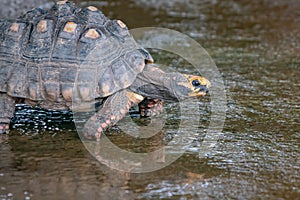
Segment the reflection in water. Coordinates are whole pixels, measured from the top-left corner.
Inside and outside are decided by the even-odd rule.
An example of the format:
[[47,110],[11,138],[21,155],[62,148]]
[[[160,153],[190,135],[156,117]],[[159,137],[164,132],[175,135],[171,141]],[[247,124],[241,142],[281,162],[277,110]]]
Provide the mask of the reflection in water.
[[[39,199],[91,199],[100,198],[106,199],[110,198],[115,199],[129,199],[133,197],[130,191],[127,191],[126,187],[128,179],[127,175],[106,168],[98,163],[87,153],[78,139],[69,134],[64,134],[53,137],[47,133],[44,137],[28,139],[17,135],[10,138],[7,144],[1,144],[2,161],[1,164],[1,198],[9,198],[9,193],[15,199],[22,199],[26,198]],[[21,147],[19,144],[23,144]]]
[[[117,1],[95,1],[76,1],[82,5],[96,5],[112,18],[121,18],[131,28],[146,26],[161,26],[178,30],[194,38],[208,50],[222,73],[226,84],[228,104],[227,117],[222,137],[216,147],[205,160],[197,157],[201,139],[195,136],[194,141],[186,154],[170,166],[155,172],[143,174],[124,174],[112,171],[95,161],[83,147],[71,122],[71,117],[67,113],[53,114],[67,123],[58,124],[56,120],[46,117],[40,112],[30,110],[22,111],[16,116],[15,127],[9,139],[2,139],[0,146],[1,153],[0,168],[0,197],[4,199],[78,199],[219,199],[227,198],[246,199],[299,199],[300,189],[299,115],[300,85],[299,57],[300,23],[299,14],[300,4],[297,0],[283,1],[260,0],[256,1],[245,0],[239,1],[199,0],[178,0],[174,1],[158,0],[147,1],[143,0],[126,2]],[[194,72],[188,65],[184,70],[181,66],[186,66],[184,61],[156,51],[155,60],[168,62],[170,66],[175,65],[175,70]],[[134,141],[130,141],[116,128],[108,133],[114,142],[125,149],[134,145]],[[172,132],[176,131],[180,118],[174,113],[167,123],[165,141],[172,137]],[[28,118],[33,121],[33,126],[39,126],[40,132],[31,134],[32,128],[26,128],[27,122],[22,116],[27,112],[40,113],[40,119]],[[204,125],[209,120],[209,112],[204,110],[201,114]],[[0,11],[2,17],[6,8],[2,7]],[[177,112],[172,104],[170,112]],[[55,120],[53,124],[48,120]]]

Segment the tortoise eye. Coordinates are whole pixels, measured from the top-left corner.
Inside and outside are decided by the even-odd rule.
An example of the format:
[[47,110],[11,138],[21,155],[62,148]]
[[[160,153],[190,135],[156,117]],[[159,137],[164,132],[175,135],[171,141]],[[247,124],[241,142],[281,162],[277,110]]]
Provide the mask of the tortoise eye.
[[194,87],[200,86],[200,84],[198,80],[194,80],[193,79],[192,84]]

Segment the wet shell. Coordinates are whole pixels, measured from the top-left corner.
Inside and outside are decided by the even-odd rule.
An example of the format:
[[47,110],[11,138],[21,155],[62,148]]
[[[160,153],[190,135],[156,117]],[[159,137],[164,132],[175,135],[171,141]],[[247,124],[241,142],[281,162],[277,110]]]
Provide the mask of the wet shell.
[[145,66],[145,60],[152,58],[148,53],[138,45],[130,34],[125,24],[119,20],[111,20],[104,16],[102,12],[95,7],[79,8],[69,1],[59,1],[49,10],[34,9],[15,20],[0,20],[0,91],[15,97],[28,99],[34,101],[39,101],[44,100],[56,102],[71,101],[75,98],[74,95],[82,101],[89,101],[95,98],[100,98],[109,96],[122,89],[130,86]]

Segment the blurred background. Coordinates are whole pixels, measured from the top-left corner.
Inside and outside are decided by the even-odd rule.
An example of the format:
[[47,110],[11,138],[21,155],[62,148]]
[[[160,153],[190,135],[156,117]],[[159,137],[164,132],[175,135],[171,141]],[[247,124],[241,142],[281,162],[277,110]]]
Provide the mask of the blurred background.
[[[76,5],[83,7],[91,5],[98,7],[104,14],[113,19],[121,19],[131,28],[154,26],[167,28],[179,31],[193,38],[206,49],[215,62],[224,79],[227,97],[227,113],[224,129],[217,145],[206,158],[201,158],[197,155],[201,145],[199,134],[195,134],[192,144],[180,159],[163,169],[154,172],[142,174],[126,174],[112,170],[99,163],[86,151],[78,137],[72,119],[72,115],[68,112],[47,111],[19,105],[15,116],[9,138],[0,144],[0,199],[188,199],[299,199],[300,193],[300,91],[300,2],[296,0],[259,0],[255,1],[247,0],[236,1],[232,0],[182,0],[82,1],[76,0]],[[34,7],[49,8],[55,3],[47,0],[1,0],[0,17],[13,19]],[[163,52],[153,51],[155,60],[166,63],[169,69],[193,73],[193,68],[177,57]],[[169,114],[162,134],[165,142],[176,133],[180,119],[176,104],[164,107]],[[143,147],[136,147],[136,141],[129,141],[116,126],[108,134],[115,144],[123,148],[135,148],[141,152]],[[200,124],[199,130],[205,132],[210,118],[209,97],[200,102],[201,109],[200,113],[192,113],[190,117],[199,118]],[[156,145],[155,141],[150,141],[148,145]]]

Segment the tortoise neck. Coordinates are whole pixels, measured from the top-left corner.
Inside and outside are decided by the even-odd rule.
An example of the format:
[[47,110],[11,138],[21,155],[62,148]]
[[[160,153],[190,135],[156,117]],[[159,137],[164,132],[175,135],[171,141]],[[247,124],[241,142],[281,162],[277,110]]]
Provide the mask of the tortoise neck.
[[131,90],[141,95],[153,98],[157,98],[169,101],[177,101],[175,88],[174,84],[174,80],[176,79],[178,73],[166,73],[152,64],[147,64],[144,69],[138,76],[134,83],[131,85],[130,90]]
[[159,87],[163,87],[170,88],[172,87],[172,77],[174,77],[174,73],[166,73],[153,64],[146,64],[144,69],[138,77],[146,83],[155,85]]

